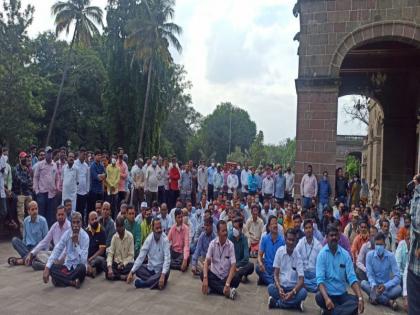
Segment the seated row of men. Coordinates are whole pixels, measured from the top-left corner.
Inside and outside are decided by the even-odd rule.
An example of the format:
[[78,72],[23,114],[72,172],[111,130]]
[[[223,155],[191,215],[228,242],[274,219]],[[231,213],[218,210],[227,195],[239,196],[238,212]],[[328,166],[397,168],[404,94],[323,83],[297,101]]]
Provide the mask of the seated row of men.
[[[14,237],[12,244],[22,258],[9,257],[9,263],[31,265],[37,270],[44,269],[43,281],[48,282],[50,275],[54,285],[80,287],[86,275],[94,277],[103,270],[107,279],[133,282],[136,288],[165,288],[171,269],[186,271],[191,260],[193,274],[201,277],[203,294],[215,293],[234,299],[240,282],[247,282],[247,277],[254,272],[254,265],[249,260],[249,243],[243,232],[243,217],[237,216],[228,223],[222,219],[217,222],[217,237],[214,232],[214,225],[212,216],[205,216],[202,232],[191,255],[189,239],[189,228],[184,219],[188,216],[179,209],[174,210],[175,223],[165,235],[161,217],[151,217],[149,211],[144,212],[141,227],[141,236],[145,228],[151,231],[137,242],[127,227],[134,219],[136,212],[129,207],[126,219],[119,215],[115,222],[115,231],[107,247],[107,232],[109,221],[114,226],[105,202],[102,208],[102,218],[94,211],[89,214],[89,225],[85,232],[82,228],[82,218],[78,212],[71,213],[71,223],[68,222],[64,207],[57,207],[57,221],[48,232],[45,219],[38,214],[37,205],[34,201],[29,204],[29,215],[24,222],[23,240]],[[269,307],[302,309],[308,291],[316,293],[316,300],[321,309],[339,314],[348,314],[363,309],[363,301],[350,254],[339,245],[340,232],[336,225],[329,225],[327,231],[327,245],[323,246],[314,236],[314,228],[311,219],[303,222],[304,235],[300,240],[298,230],[290,228],[285,233],[286,242],[280,230],[277,217],[273,215],[267,219],[266,233],[262,236],[259,247],[256,271],[259,279],[257,283],[268,285]],[[396,307],[395,299],[401,294],[400,272],[393,255],[384,248],[385,238],[383,233],[378,233],[374,238],[372,250],[366,254],[367,280],[362,281],[361,287],[369,296],[371,302]],[[351,285],[358,298],[347,293],[347,284]],[[52,252],[48,252],[51,241],[56,244]]]

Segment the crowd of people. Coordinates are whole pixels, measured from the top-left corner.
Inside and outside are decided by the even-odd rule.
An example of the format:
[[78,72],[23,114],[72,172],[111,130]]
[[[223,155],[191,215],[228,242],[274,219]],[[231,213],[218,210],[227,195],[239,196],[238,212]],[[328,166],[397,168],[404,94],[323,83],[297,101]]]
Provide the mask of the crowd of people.
[[[172,269],[186,272],[190,268],[192,275],[202,280],[202,294],[218,294],[234,300],[240,284],[249,285],[248,277],[255,272],[260,286],[268,286],[268,308],[279,308],[304,310],[304,301],[309,293],[314,293],[316,302],[325,314],[356,314],[364,311],[364,290],[370,303],[398,308],[397,298],[403,295],[404,307],[412,314],[420,314],[419,302],[406,297],[420,283],[420,175],[414,177],[412,189],[398,196],[396,204],[391,210],[379,206],[379,189],[375,181],[370,187],[356,176],[350,181],[340,168],[336,175],[334,194],[326,171],[317,179],[309,164],[300,184],[301,199],[294,196],[295,176],[290,166],[284,172],[281,165],[251,166],[228,163],[224,165],[203,161],[196,165],[191,161],[182,164],[175,156],[169,159],[158,157],[138,158],[129,170],[127,156],[121,147],[113,153],[98,151],[90,152],[82,148],[75,154],[64,147],[54,151],[51,147],[39,150],[32,146],[29,152],[19,152],[19,162],[14,168],[8,164],[8,149],[3,147],[0,162],[0,218],[21,235],[12,239],[12,244],[19,256],[8,258],[9,265],[25,265],[43,271],[44,282],[51,280],[54,285],[80,287],[86,276],[94,278],[102,272],[109,281],[133,282],[136,288],[164,289]],[[355,295],[347,293],[349,285]]]

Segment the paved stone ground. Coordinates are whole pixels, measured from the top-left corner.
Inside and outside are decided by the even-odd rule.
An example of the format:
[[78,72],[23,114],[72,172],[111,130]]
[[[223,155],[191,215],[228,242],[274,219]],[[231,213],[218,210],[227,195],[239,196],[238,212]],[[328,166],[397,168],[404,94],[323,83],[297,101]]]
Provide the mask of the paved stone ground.
[[[166,288],[163,292],[145,289],[136,289],[122,282],[110,282],[105,280],[102,274],[94,279],[87,278],[79,291],[73,288],[54,288],[51,283],[45,285],[42,281],[42,272],[36,272],[29,268],[21,266],[11,268],[7,264],[7,258],[15,254],[13,248],[9,243],[2,241],[0,245],[0,314],[5,315],[14,314],[55,314],[122,314],[126,315],[135,314],[161,315],[172,314],[228,315],[233,314],[249,315],[264,314],[296,314],[298,311],[268,310],[267,303],[268,297],[266,287],[256,285],[256,279],[255,274],[250,277],[250,283],[239,285],[237,300],[232,301],[219,296],[202,296],[201,291],[201,283],[199,279],[194,279],[190,273],[182,274],[178,271],[172,271]],[[365,314],[373,315],[386,314],[397,314],[388,308],[366,305]],[[319,314],[319,309],[315,303],[313,294],[309,294],[305,304],[305,314]]]

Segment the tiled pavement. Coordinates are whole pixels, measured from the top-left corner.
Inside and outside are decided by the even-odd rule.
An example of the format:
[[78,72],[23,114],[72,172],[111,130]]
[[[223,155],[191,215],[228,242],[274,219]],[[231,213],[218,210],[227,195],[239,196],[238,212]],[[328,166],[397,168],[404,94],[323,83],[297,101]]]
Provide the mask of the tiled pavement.
[[[294,311],[267,310],[267,294],[266,287],[256,285],[256,276],[252,275],[248,284],[239,286],[237,299],[232,301],[219,296],[202,296],[201,291],[201,280],[192,277],[191,273],[182,274],[178,271],[172,271],[166,289],[162,292],[154,290],[142,289],[136,289],[122,282],[110,282],[105,280],[102,274],[94,279],[87,278],[79,291],[73,288],[54,288],[51,283],[45,285],[42,281],[42,272],[36,272],[29,268],[21,266],[11,268],[7,264],[7,258],[15,254],[13,249],[9,243],[2,241],[0,245],[0,315],[19,314],[29,315],[47,314],[122,314],[126,315],[135,314],[160,315],[171,314],[228,315],[239,314],[244,315],[267,314],[295,314],[300,312]],[[365,314],[371,315],[388,314],[397,314],[388,308],[366,305]],[[305,314],[320,314],[314,300],[314,295],[310,294],[305,302]]]

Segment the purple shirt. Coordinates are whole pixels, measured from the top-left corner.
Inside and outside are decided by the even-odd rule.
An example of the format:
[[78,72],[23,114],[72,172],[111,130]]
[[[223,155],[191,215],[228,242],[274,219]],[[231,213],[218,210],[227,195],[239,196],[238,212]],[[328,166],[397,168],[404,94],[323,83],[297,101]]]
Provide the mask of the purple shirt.
[[38,244],[31,252],[34,256],[38,253],[43,250],[49,250],[50,245],[52,240],[55,247],[55,245],[57,245],[65,231],[67,231],[71,226],[70,222],[66,219],[62,227],[60,227],[59,223],[55,222],[51,227],[47,234]]
[[236,263],[234,247],[233,243],[228,239],[226,241],[223,246],[220,244],[218,236],[217,238],[211,241],[207,253],[206,258],[211,260],[210,271],[214,274],[220,279],[224,279],[228,276],[231,266]]
[[[352,257],[351,252],[349,239],[344,235],[340,233],[340,238],[338,242],[338,246],[339,245],[347,251],[350,255],[350,257]],[[325,236],[323,243],[322,242],[323,247],[326,243],[327,245],[327,240]]]
[[48,193],[48,198],[54,198],[56,194],[56,184],[57,168],[56,163],[52,161],[49,165],[46,160],[42,160],[44,161],[38,162],[35,170],[33,182],[34,190],[36,194],[41,193]]

